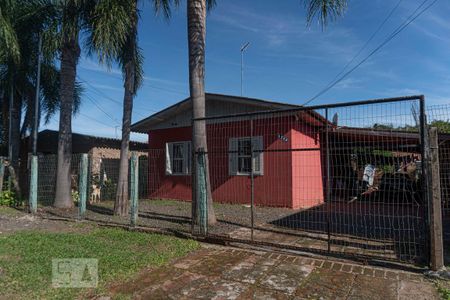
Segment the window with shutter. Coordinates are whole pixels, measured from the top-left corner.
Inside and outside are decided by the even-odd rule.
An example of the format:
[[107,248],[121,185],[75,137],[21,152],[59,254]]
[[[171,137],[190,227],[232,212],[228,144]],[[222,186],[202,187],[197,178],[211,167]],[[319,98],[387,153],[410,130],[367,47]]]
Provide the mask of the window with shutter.
[[253,175],[263,175],[263,137],[261,136],[251,138],[251,137],[230,138],[229,143],[229,175],[250,175],[253,167]]
[[181,142],[167,143],[166,146],[166,174],[171,175],[190,175],[191,146],[189,141],[185,141]]

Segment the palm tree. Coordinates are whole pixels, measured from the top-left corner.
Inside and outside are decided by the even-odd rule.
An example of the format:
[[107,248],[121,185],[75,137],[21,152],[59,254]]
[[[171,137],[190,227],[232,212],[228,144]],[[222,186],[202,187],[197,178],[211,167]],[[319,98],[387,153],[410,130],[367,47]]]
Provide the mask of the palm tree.
[[[205,59],[206,25],[206,14],[208,8],[212,8],[215,4],[215,0],[187,0],[188,36],[189,60],[189,76],[190,98],[192,102],[193,114],[193,119],[205,117],[205,91],[204,87]],[[205,121],[197,121],[193,123],[192,140],[192,144],[193,155],[201,150],[207,152],[206,127]],[[212,197],[209,172],[209,162],[206,156],[205,160],[207,199],[208,223],[211,225],[216,223],[216,219],[212,203]],[[197,170],[197,165],[193,162],[192,171],[192,219],[196,221],[197,215],[197,202],[198,192],[196,184]]]
[[[54,206],[60,208],[69,208],[73,207],[71,192],[71,172],[70,168],[72,152],[72,130],[71,125],[74,102],[74,94],[76,86],[76,77],[77,65],[81,51],[79,41],[79,36],[82,29],[86,36],[87,43],[91,51],[97,51],[100,57],[117,52],[115,46],[125,39],[128,19],[121,9],[120,0],[65,0],[56,4],[61,14],[61,33],[60,50],[61,54],[60,109],[57,172],[56,190]],[[101,37],[96,44],[92,43],[94,34]],[[96,23],[102,25],[96,27]]]
[[131,20],[130,29],[123,47],[118,58],[118,61],[123,73],[124,81],[123,117],[122,120],[122,134],[119,171],[119,178],[116,192],[116,196],[114,208],[114,215],[127,216],[129,211],[128,190],[129,149],[130,131],[131,121],[132,117],[133,99],[142,81],[143,75],[142,65],[143,59],[141,52],[138,46],[137,35],[137,27],[139,15],[137,5],[137,0],[131,0],[130,11]]
[[[193,118],[201,118],[205,117],[205,96],[204,83],[206,20],[207,9],[214,6],[216,0],[187,0],[188,37],[189,59],[189,76],[190,98],[192,102],[193,110]],[[324,29],[329,19],[333,20],[338,17],[342,16],[347,6],[347,0],[305,0],[305,4],[307,11],[307,24],[310,25],[316,18]],[[206,127],[205,121],[196,121],[193,127],[193,152],[195,153],[202,149],[207,152]],[[208,224],[214,224],[216,220],[212,204],[212,200],[209,173],[209,163],[206,155],[206,172]],[[195,180],[197,171],[194,163],[192,178],[193,193],[192,197],[193,213],[193,219],[196,219],[196,206],[197,192]]]
[[[107,3],[109,7],[98,6],[97,9],[103,17],[98,19],[92,24],[93,32],[92,39],[89,44],[91,48],[95,48],[100,54],[100,61],[110,64],[114,61],[117,61],[122,70],[124,81],[124,90],[121,149],[120,156],[119,176],[114,209],[116,215],[127,216],[129,210],[128,189],[129,151],[130,129],[132,116],[133,100],[142,82],[143,76],[143,57],[139,48],[137,32],[139,17],[138,0],[123,0],[113,3],[114,0],[111,0]],[[124,35],[113,32],[105,36],[116,36],[115,40],[105,37],[104,31],[101,35],[97,32],[97,28],[104,28],[101,19],[109,19],[105,16],[109,12],[114,12],[112,18],[122,20],[122,31],[126,33]],[[156,14],[162,11],[166,19],[170,19],[172,0],[151,0]],[[173,0],[174,5],[178,5],[178,0]]]
[[60,93],[60,106],[59,129],[57,157],[57,164],[56,189],[54,206],[58,208],[69,208],[73,207],[73,202],[71,192],[71,174],[72,138],[72,130],[71,125],[73,109],[76,73],[76,67],[80,56],[79,33],[80,32],[86,7],[84,1],[70,0],[60,2],[58,7],[61,11],[62,16],[61,25],[61,43],[60,47],[61,57],[60,70],[61,70]]
[[[42,64],[40,94],[40,108],[38,114],[38,118],[43,115],[47,123],[50,118],[57,110],[59,106],[58,90],[59,86],[59,71],[55,65],[57,50],[52,41],[55,40],[55,26],[54,21],[55,13],[50,2],[43,1],[32,1],[24,3],[10,0],[6,8],[0,5],[0,33],[0,40],[13,45],[9,47],[1,47],[0,52],[0,100],[2,111],[0,115],[3,133],[9,130],[10,91],[12,86],[14,91],[12,99],[11,141],[6,140],[5,133],[2,138],[2,142],[10,142],[12,149],[12,164],[17,175],[18,157],[21,137],[28,133],[34,120],[34,105],[35,101],[38,49],[38,37],[45,27]],[[77,89],[75,105],[79,104],[79,89]],[[25,117],[20,116],[23,110],[25,113]]]

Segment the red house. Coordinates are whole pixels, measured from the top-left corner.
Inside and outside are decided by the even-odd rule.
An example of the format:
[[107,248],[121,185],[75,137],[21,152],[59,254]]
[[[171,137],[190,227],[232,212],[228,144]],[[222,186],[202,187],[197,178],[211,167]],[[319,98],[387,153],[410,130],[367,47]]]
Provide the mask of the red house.
[[[256,99],[215,94],[206,94],[206,117],[240,114],[231,118],[220,118],[207,121],[207,134],[210,177],[213,201],[217,202],[246,204],[250,204],[251,182],[250,169],[254,166],[254,200],[256,205],[295,208],[305,208],[321,204],[324,198],[320,133],[325,121],[320,115],[313,112],[294,111],[300,106]],[[164,199],[191,200],[191,140],[192,108],[190,99],[188,98],[132,125],[132,132],[147,133],[149,137],[149,198]],[[274,111],[251,118],[242,114],[257,111]],[[292,111],[280,113],[275,111],[280,109],[293,109]]]

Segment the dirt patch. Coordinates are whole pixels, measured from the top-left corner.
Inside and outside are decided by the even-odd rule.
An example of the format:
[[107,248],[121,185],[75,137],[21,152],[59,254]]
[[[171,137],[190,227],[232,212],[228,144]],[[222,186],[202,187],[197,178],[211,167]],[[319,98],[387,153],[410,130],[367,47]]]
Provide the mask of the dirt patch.
[[0,211],[0,235],[14,233],[19,231],[28,230],[38,231],[42,230],[48,232],[87,232],[96,226],[81,222],[78,223],[74,222],[65,222],[45,219],[36,214],[36,216],[29,214],[25,211],[13,208],[7,208],[3,207]]

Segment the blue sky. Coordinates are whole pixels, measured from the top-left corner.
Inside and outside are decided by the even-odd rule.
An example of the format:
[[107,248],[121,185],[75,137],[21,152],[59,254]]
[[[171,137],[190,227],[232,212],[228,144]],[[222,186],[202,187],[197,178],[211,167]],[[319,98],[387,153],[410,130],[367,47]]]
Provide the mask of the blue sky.
[[[317,23],[306,29],[304,8],[301,1],[243,0],[217,0],[217,6],[209,13],[207,21],[206,76],[206,91],[211,92],[236,95],[240,95],[240,46],[248,40],[251,44],[245,55],[244,96],[275,100],[302,105],[323,88],[347,63],[361,48],[399,0],[351,1],[344,17],[333,23],[323,32]],[[365,63],[328,92],[310,104],[320,104],[425,93],[428,105],[450,103],[450,4],[444,0],[440,0]],[[133,121],[137,121],[188,96],[188,68],[186,14],[185,1],[175,10],[169,22],[155,16],[149,1],[142,6],[142,17],[139,29],[140,44],[145,57],[145,81],[135,100]],[[84,82],[85,92],[80,112],[73,120],[73,131],[95,135],[113,137],[119,136],[122,113],[123,87],[121,71],[115,68],[108,69],[98,64],[96,58],[83,56],[78,67],[78,75]],[[363,58],[410,15],[423,0],[403,0],[393,15],[356,61]],[[57,115],[45,128],[57,129],[58,119]],[[146,141],[147,136],[135,134],[132,139]]]

